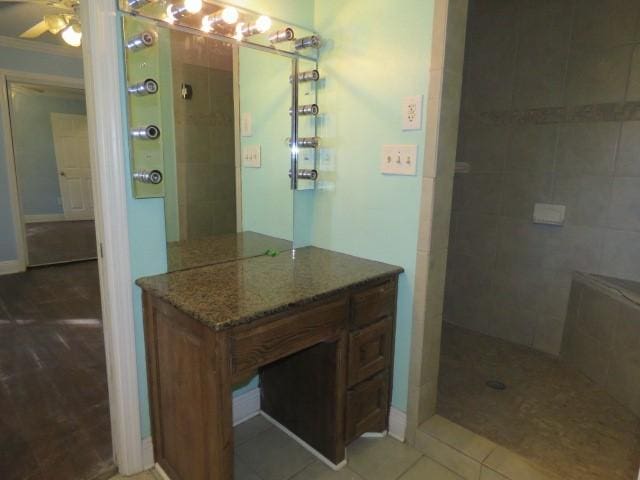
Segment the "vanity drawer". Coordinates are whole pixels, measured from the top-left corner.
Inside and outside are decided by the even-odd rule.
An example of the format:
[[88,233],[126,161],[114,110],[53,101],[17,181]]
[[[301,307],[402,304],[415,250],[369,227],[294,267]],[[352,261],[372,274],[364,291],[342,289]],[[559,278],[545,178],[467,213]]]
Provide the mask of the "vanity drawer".
[[266,320],[260,325],[251,325],[236,328],[230,338],[233,377],[237,380],[260,367],[312,346],[318,343],[337,338],[345,327],[348,315],[348,296],[333,299],[320,304],[314,304],[293,314],[285,314]]
[[345,442],[349,443],[363,434],[369,432],[381,432],[387,429],[388,404],[389,400],[388,381],[388,372],[385,371],[380,374],[370,379],[365,381],[348,391],[347,396],[347,406],[345,432]]
[[348,384],[352,386],[368,378],[389,366],[391,359],[392,328],[393,324],[390,317],[374,324],[351,333],[349,339]]
[[388,281],[373,287],[356,293],[352,296],[351,315],[351,328],[358,328],[375,322],[386,317],[393,317],[395,308],[396,285],[394,281]]

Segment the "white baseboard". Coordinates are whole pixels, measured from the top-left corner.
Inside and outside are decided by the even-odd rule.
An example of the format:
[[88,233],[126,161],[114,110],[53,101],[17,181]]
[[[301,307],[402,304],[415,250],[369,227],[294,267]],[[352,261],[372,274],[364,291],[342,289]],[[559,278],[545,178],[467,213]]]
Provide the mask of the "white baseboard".
[[18,260],[12,260],[0,262],[0,275],[4,275],[17,273],[25,271],[25,266]]
[[[233,425],[235,426],[261,413],[260,408],[260,389],[256,388],[233,398]],[[389,418],[389,428],[388,435],[404,443],[407,420],[406,413],[391,406]],[[147,437],[142,440],[142,447],[143,463],[144,469],[150,469],[155,463],[153,453],[152,437]],[[335,469],[340,469],[343,465],[335,465],[331,464],[330,466]],[[280,429],[284,428],[272,420]],[[297,441],[303,442],[296,437]]]
[[152,437],[148,436],[142,440],[142,449],[143,469],[147,470],[153,467],[155,462],[154,459],[153,448]]
[[394,438],[404,443],[406,430],[407,422],[407,418],[406,413],[399,410],[394,407],[391,407],[389,417],[389,435]]
[[50,222],[65,221],[65,215],[61,213],[59,214],[43,214],[29,215],[25,215],[24,218],[25,223],[39,223]]

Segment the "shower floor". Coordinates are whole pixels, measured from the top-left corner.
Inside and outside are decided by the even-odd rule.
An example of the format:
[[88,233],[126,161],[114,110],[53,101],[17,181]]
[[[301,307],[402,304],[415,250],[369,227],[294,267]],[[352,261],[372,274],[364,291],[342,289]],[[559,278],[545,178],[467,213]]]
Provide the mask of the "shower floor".
[[[607,479],[614,480],[636,480],[640,463],[640,419],[618,403],[603,390],[585,377],[563,366],[557,359],[536,351],[504,341],[445,324],[443,332],[437,411],[440,415],[519,454],[566,479],[585,480]],[[486,386],[486,380],[500,380],[506,384],[506,390],[498,391]]]

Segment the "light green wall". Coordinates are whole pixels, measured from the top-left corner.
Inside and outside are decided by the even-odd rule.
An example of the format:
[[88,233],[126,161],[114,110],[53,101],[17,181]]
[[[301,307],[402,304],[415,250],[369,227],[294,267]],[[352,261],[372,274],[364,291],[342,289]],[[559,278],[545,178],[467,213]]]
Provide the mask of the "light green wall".
[[307,236],[313,245],[402,266],[407,272],[400,277],[393,397],[393,405],[406,412],[414,278],[418,231],[418,217],[421,189],[421,167],[414,177],[384,176],[379,171],[382,144],[418,144],[420,157],[424,152],[425,131],[402,132],[401,109],[403,97],[422,94],[427,95],[434,4],[432,0],[400,0],[392,2],[385,0],[318,0],[315,5],[315,28],[327,41],[321,52],[319,65],[323,80],[318,92],[318,102],[323,114],[319,133],[325,147],[320,153],[320,187],[310,196],[307,191],[296,195],[296,219],[309,218],[308,225],[296,222],[296,235]]

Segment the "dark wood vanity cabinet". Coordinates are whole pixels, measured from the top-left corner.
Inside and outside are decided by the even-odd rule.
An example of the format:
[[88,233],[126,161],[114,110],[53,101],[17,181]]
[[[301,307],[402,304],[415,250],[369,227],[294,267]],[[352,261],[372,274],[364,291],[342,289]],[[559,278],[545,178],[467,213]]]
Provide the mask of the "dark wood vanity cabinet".
[[[325,295],[316,295],[267,315],[254,315],[229,322],[217,310],[227,297],[221,296],[217,303],[193,291],[193,280],[198,272],[172,274],[173,288],[167,289],[167,278],[161,278],[155,283],[142,281],[145,335],[152,430],[155,460],[172,480],[231,480],[233,476],[232,390],[235,385],[259,373],[262,411],[336,465],[344,462],[346,445],[366,432],[387,431],[392,381],[397,282],[400,269],[388,267],[390,272]],[[184,284],[184,293],[177,297],[176,290]],[[309,257],[329,254],[311,251]],[[217,275],[224,266],[209,271]],[[202,292],[213,291],[207,286]]]

